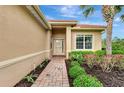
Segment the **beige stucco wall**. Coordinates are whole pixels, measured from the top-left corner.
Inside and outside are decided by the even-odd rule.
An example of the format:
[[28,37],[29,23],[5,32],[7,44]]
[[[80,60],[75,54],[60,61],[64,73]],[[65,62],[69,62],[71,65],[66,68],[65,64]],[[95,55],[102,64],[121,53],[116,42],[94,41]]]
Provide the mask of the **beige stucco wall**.
[[93,35],[93,49],[91,51],[101,50],[102,46],[101,42],[102,43],[101,35],[101,31],[88,31],[82,30],[84,31],[72,31],[72,35],[71,40],[72,43],[71,44],[72,47],[71,48],[72,50],[76,50],[76,35],[79,34],[89,35]]
[[36,65],[42,62],[42,60],[49,57],[50,56],[48,50],[49,52],[50,46],[50,39],[52,38],[48,37],[52,34],[50,32],[45,30],[29,12],[22,6],[0,6],[0,46],[0,62],[7,61],[5,60],[15,59],[19,57],[29,55],[37,52],[44,51],[44,52],[39,55],[36,55],[25,60],[20,60],[18,63],[18,60],[15,64],[2,68],[0,68],[0,86],[12,86],[18,82],[21,79],[34,68],[33,67],[32,65],[35,63]]
[[45,43],[47,33],[36,20],[24,9],[20,6],[0,6],[0,39],[1,44],[0,45],[0,61],[15,57],[16,57],[27,54],[37,52],[43,50],[48,49],[47,46],[46,41]]
[[66,34],[66,29],[62,28],[64,29],[60,28],[55,28],[57,29],[53,29],[52,32],[52,37],[53,39],[58,38],[64,38],[65,40]]
[[72,44],[71,40],[71,36],[72,38],[71,33],[71,27],[69,26],[67,27],[66,28],[66,57],[68,60],[69,54],[70,51],[71,53],[71,42]]
[[31,57],[27,58],[23,60],[16,61],[16,63],[10,65],[0,68],[0,87],[11,87],[13,86],[22,79],[24,79],[22,78],[26,75],[32,70],[39,64],[42,63],[45,58],[47,58],[48,53],[47,52],[43,52],[45,53],[42,53],[38,55]]

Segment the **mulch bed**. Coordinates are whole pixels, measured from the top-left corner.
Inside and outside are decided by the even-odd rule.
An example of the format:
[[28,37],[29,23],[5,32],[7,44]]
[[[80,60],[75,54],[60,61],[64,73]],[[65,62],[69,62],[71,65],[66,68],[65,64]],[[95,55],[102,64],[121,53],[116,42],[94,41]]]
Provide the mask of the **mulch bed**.
[[[124,87],[124,70],[119,70],[118,68],[114,68],[111,72],[107,73],[108,72],[103,72],[101,68],[97,66],[95,66],[91,69],[89,68],[87,64],[83,64],[82,67],[86,70],[87,74],[94,76],[96,76],[99,81],[101,81],[101,83],[102,83],[104,87]],[[65,60],[67,70],[67,74],[68,73],[70,64],[70,60]],[[73,80],[69,75],[69,73],[68,75],[70,87],[73,87]]]
[[[37,76],[33,78],[34,80],[35,81],[38,77],[48,64],[50,61],[49,59],[48,62],[43,62],[34,69],[36,70],[32,70],[27,76],[31,74],[35,76]],[[31,86],[33,83],[26,81],[28,80],[22,79],[21,81],[17,83],[14,87],[31,87]],[[41,69],[40,65],[42,65],[43,63],[44,65]]]
[[114,68],[111,72],[107,73],[108,72],[103,72],[101,68],[97,66],[95,66],[91,69],[86,65],[88,64],[83,64],[82,67],[84,67],[87,73],[91,75],[98,77],[96,78],[98,79],[102,82],[104,87],[124,87],[124,70],[119,70],[118,68]]

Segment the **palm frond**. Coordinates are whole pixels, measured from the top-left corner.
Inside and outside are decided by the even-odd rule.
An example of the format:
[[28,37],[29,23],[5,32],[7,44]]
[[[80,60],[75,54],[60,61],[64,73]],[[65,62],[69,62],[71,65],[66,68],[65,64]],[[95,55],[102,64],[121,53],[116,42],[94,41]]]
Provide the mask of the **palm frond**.
[[81,5],[80,7],[82,10],[84,16],[87,17],[93,13],[94,11],[94,7],[89,5]]
[[94,8],[92,7],[90,7],[86,9],[83,13],[85,17],[87,17],[92,14],[93,14],[94,10]]
[[120,18],[122,21],[123,23],[124,21],[124,14],[122,14]]
[[124,7],[124,5],[116,5],[114,6],[115,12],[115,14],[120,13]]
[[83,9],[88,8],[90,6],[88,5],[80,5],[80,8]]

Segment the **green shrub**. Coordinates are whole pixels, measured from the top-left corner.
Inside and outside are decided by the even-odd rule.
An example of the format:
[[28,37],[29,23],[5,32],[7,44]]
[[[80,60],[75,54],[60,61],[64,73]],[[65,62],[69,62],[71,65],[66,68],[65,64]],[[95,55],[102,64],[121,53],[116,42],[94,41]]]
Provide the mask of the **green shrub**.
[[103,85],[97,78],[87,75],[80,75],[75,79],[74,79],[73,83],[74,87],[102,87]]
[[98,56],[103,56],[107,53],[106,52],[105,50],[99,50],[94,53]]
[[83,56],[87,54],[94,54],[94,52],[92,51],[82,51],[82,54]]
[[112,50],[112,54],[124,54],[124,50]]
[[72,67],[70,67],[69,72],[70,77],[75,78],[80,75],[83,74],[85,74],[86,73],[84,69],[81,67],[77,65],[76,65]]
[[80,66],[81,65],[77,62],[79,61],[71,61],[70,67],[71,65],[71,67],[76,65]]
[[73,51],[69,53],[69,56],[71,60],[73,60],[78,61],[81,65],[84,59],[83,56],[86,54],[94,54],[94,52],[90,51]]
[[119,50],[117,49],[121,50],[124,50],[124,39],[119,39],[121,40],[117,39],[119,40],[113,40],[112,43],[112,49],[115,50]]
[[83,58],[82,51],[72,51],[71,53],[70,51],[69,57],[70,55],[70,59],[74,61],[74,60],[80,62],[84,61],[83,60]]

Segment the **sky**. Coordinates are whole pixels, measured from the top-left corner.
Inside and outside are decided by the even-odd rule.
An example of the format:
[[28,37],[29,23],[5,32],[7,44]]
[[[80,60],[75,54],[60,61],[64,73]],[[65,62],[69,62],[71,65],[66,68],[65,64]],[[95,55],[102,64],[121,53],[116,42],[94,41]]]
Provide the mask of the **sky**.
[[[77,24],[93,24],[102,25],[106,25],[105,20],[104,22],[103,17],[101,11],[101,6],[95,6],[94,5],[95,9],[94,13],[87,18],[83,16],[82,11],[80,7],[81,6],[75,5],[41,5],[40,8],[44,15],[45,15],[46,19],[51,20],[76,20],[80,23]],[[116,15],[114,20],[113,27],[113,32],[112,36],[113,38],[115,37],[124,38],[124,22],[123,22],[120,20],[120,16],[123,12],[124,14],[124,10],[123,9],[122,13]],[[104,34],[103,32],[102,38],[105,38],[106,36],[105,32]]]

